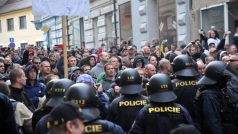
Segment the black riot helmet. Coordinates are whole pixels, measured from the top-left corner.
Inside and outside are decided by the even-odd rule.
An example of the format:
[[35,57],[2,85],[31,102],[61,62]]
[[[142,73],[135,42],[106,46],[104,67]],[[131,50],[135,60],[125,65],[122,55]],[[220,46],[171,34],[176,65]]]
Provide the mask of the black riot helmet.
[[194,63],[191,57],[187,55],[180,55],[176,57],[174,58],[176,59],[174,59],[172,64],[173,68],[173,72],[174,72],[176,76],[181,76],[190,77],[197,76],[198,74],[198,73],[195,68],[194,65]]
[[147,89],[149,97],[149,100],[152,102],[161,102],[159,103],[172,102],[174,101],[178,98],[172,90],[172,85],[171,80],[168,75],[159,73],[152,76],[149,82],[148,84],[147,82]]
[[120,84],[119,84],[121,88],[121,93],[124,94],[135,94],[139,93],[144,90],[143,89],[141,83],[142,85],[142,79],[139,74],[135,69],[130,68],[126,69],[121,73],[120,80]]
[[49,81],[46,86],[45,91],[46,98],[51,98],[51,90],[53,86],[59,79],[53,79]]
[[100,113],[99,109],[97,108],[98,100],[96,96],[94,91],[93,86],[88,85],[84,83],[76,83],[78,84],[73,84],[67,91],[65,94],[65,99],[68,101],[70,101],[78,105],[82,108],[83,117],[85,122],[87,122],[95,119],[99,117]]
[[198,82],[199,85],[213,85],[218,83],[221,82],[225,81],[225,75],[224,75],[227,70],[226,68],[226,64],[224,62],[220,61],[213,61],[211,62],[206,66],[205,70],[205,74]]
[[67,91],[69,87],[75,83],[71,80],[67,79],[61,79],[57,80],[55,84],[52,86],[51,93],[51,97],[47,103],[45,104],[50,107],[54,107],[59,104],[63,101],[64,93],[65,95],[66,89]]

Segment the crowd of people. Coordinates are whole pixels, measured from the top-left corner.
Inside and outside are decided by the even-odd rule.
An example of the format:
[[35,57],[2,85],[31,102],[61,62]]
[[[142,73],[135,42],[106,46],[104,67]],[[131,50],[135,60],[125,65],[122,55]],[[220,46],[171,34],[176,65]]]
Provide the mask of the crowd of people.
[[[4,48],[0,49],[0,133],[9,134],[71,134],[94,133],[104,133],[121,134],[125,133],[134,134],[201,134],[238,134],[238,55],[237,51],[238,45],[238,27],[234,36],[226,31],[221,38],[214,26],[206,33],[199,29],[200,38],[185,45],[178,47],[176,43],[159,43],[160,41],[156,39],[151,42],[147,41],[139,49],[133,42],[133,37],[127,41],[121,40],[120,44],[111,47],[107,51],[106,46],[103,42],[98,49],[93,48],[89,49],[84,46],[68,51],[67,57],[68,65],[64,65],[64,56],[61,48],[54,48],[52,51],[34,47],[16,50],[11,48]],[[68,66],[68,79],[64,75],[64,66]],[[226,44],[227,35],[232,36],[230,43]]]

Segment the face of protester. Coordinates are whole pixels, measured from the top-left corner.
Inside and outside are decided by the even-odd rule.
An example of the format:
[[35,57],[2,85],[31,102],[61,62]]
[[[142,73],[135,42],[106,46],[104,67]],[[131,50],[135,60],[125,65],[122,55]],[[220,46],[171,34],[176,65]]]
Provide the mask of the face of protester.
[[5,64],[9,65],[13,62],[12,61],[10,57],[6,57],[4,60]]
[[236,54],[237,53],[237,49],[235,45],[231,45],[233,46],[230,46],[229,53],[232,54]]
[[41,73],[46,74],[50,74],[51,72],[51,67],[49,62],[44,61],[43,63],[42,61],[41,68]]
[[102,61],[103,62],[105,63],[108,62],[109,58],[109,54],[106,52],[102,52],[102,54],[100,58]]
[[158,58],[159,57],[161,56],[160,50],[156,50],[156,54]]
[[90,70],[91,70],[90,66],[84,66],[83,71],[84,74],[89,74]]
[[32,61],[33,66],[34,66],[38,69],[40,69],[40,63],[41,63],[40,59],[34,59],[33,63]]
[[155,65],[153,66],[157,66],[157,61],[156,57],[152,56],[149,61],[149,63]]
[[74,57],[69,57],[68,59],[68,63],[69,67],[76,67],[77,63],[76,58]]
[[128,50],[128,54],[133,55],[135,51],[134,52],[134,48]]
[[19,56],[17,52],[16,54],[14,51],[13,57],[14,59],[18,59]]
[[22,70],[22,75],[17,79],[18,83],[22,85],[23,86],[27,85],[26,84],[27,77],[26,77],[24,72]]
[[215,60],[214,57],[210,56],[208,57],[207,58],[206,63],[207,65],[211,62]]
[[156,74],[156,69],[154,65],[149,65],[146,69],[147,76],[149,77],[149,78],[155,74]]
[[111,63],[115,69],[118,69],[120,65],[118,59],[116,57],[112,57],[111,60],[110,64]]
[[174,51],[176,50],[177,46],[175,45],[171,45],[171,51],[175,52]]
[[52,55],[49,57],[50,61],[52,64],[56,62],[56,57],[54,53],[53,55]]
[[138,68],[142,68],[143,64],[142,61],[137,61],[136,66]]
[[165,53],[169,52],[169,48],[166,46],[164,49]]
[[123,50],[123,56],[127,56],[129,54],[128,50]]
[[0,62],[0,73],[5,73],[5,67],[3,62]]
[[196,47],[191,47],[190,54],[190,55],[194,55],[198,52],[197,51]]
[[146,46],[143,48],[144,52],[143,50],[144,54],[150,54],[150,48],[147,46]]
[[204,74],[205,69],[205,65],[202,61],[198,61],[197,63],[198,67],[198,72],[200,76],[203,76]]
[[35,80],[37,75],[37,74],[36,70],[32,68],[31,70],[30,68],[29,75],[29,79],[31,80]]
[[215,38],[215,33],[216,32],[212,31],[210,32],[211,38]]
[[238,55],[232,55],[230,58],[229,64],[233,69],[238,70]]
[[95,66],[96,64],[95,58],[94,57],[90,57],[89,62],[90,66]]
[[229,56],[224,56],[223,55],[222,60],[225,64],[228,64],[229,60]]
[[115,70],[113,66],[114,65],[107,65],[105,71],[105,72],[108,77],[113,77],[115,74]]
[[81,71],[80,70],[76,70],[75,72],[74,70],[75,77],[77,78],[81,73]]

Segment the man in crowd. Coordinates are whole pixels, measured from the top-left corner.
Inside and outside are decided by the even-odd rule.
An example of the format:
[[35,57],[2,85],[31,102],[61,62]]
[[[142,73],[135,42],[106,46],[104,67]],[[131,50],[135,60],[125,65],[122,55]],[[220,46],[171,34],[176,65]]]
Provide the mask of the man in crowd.
[[45,77],[51,73],[51,67],[49,61],[43,61],[42,63],[41,61],[40,72],[39,76],[40,82],[41,82],[45,84]]
[[110,55],[106,52],[102,52],[100,55],[100,62],[96,64],[96,66],[92,68],[91,72],[90,73],[90,74],[95,80],[98,76],[98,75],[104,71],[104,65],[108,62],[109,56]]
[[30,100],[26,94],[23,90],[24,85],[26,85],[26,79],[27,79],[23,70],[21,69],[14,69],[10,72],[9,77],[11,83],[10,88],[11,92],[10,97],[17,101],[21,102],[26,105],[27,108],[33,112],[35,109],[34,105],[33,104]]
[[156,75],[156,69],[154,65],[152,64],[148,64],[145,66],[144,73],[145,78],[150,79],[155,73]]

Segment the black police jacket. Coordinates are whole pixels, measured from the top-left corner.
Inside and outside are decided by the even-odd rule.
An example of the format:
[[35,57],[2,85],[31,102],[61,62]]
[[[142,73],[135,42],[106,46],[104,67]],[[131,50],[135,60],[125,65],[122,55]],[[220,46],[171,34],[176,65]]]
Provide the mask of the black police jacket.
[[15,121],[13,108],[12,104],[7,96],[1,93],[0,94],[0,133],[7,134],[17,134],[16,124]]
[[197,91],[197,79],[194,77],[178,77],[172,80],[172,82],[174,91],[177,96],[177,98],[176,103],[180,104],[186,108],[189,112],[192,118],[194,119],[195,115],[194,110],[194,104],[193,106],[194,99],[196,95]]
[[108,118],[108,120],[115,123],[119,125],[123,128],[124,131],[128,132],[132,125],[138,113],[148,102],[148,101],[147,97],[137,94],[133,94],[135,95],[124,95],[113,100],[109,107]]
[[186,109],[180,105],[175,103],[159,104],[161,103],[151,103],[147,105],[139,112],[139,113],[132,127],[129,132],[131,134],[169,134],[170,130],[174,129],[175,128],[180,124],[182,123],[187,124],[192,124],[192,120],[190,115]]
[[197,99],[196,106],[196,113],[202,134],[237,134],[238,132],[238,128],[237,119],[235,115],[237,115],[237,114],[234,110],[229,104],[227,99],[226,99],[224,94],[220,91],[214,88],[207,88],[201,92]]
[[97,119],[86,123],[84,123],[85,127],[84,128],[84,133],[87,134],[93,134],[97,133],[104,134],[122,134],[124,133],[121,127],[120,126],[115,124],[111,122],[106,120]]

